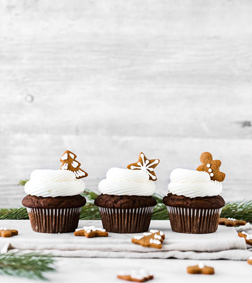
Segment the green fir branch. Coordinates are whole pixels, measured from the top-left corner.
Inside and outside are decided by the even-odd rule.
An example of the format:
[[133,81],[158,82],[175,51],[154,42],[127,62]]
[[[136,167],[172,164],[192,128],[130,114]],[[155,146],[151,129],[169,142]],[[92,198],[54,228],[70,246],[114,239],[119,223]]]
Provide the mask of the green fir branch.
[[[221,217],[229,217],[247,221],[248,222],[252,222],[252,200],[243,200],[245,201],[228,202],[222,210]],[[100,219],[100,215],[98,209],[94,204],[94,201],[98,195],[94,192],[86,189],[83,195],[88,201],[81,211],[80,218],[82,220],[93,220]],[[165,220],[169,219],[167,211],[167,207],[163,203],[163,197],[158,194],[154,194],[157,204],[154,209],[152,216],[152,220]],[[17,209],[0,209],[0,219],[28,219],[28,215],[25,208],[21,208]],[[24,185],[28,180],[20,180],[20,185]]]
[[42,280],[44,281],[48,280],[44,275],[45,272],[50,272],[55,271],[54,264],[54,259],[50,256],[44,256],[36,254],[28,254],[24,255],[12,254],[0,254],[0,275],[5,275],[21,277],[38,280]]
[[23,186],[30,180],[28,179],[23,179],[25,180],[20,180],[18,184],[21,186]]

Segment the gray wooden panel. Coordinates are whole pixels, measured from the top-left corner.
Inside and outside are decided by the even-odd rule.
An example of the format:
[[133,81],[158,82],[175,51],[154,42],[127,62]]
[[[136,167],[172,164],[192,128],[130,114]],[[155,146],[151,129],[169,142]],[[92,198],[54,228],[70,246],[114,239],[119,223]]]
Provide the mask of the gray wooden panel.
[[[248,0],[194,1],[171,1],[166,0],[152,1],[106,1],[56,0],[52,3],[48,0],[11,0],[2,0],[0,4],[0,69],[1,75],[0,96],[0,191],[7,200],[18,190],[15,185],[20,178],[27,178],[34,168],[59,168],[58,159],[65,149],[74,150],[90,176],[85,182],[88,188],[95,189],[99,181],[111,166],[125,166],[136,159],[139,152],[144,151],[148,157],[162,159],[157,171],[159,178],[157,184],[158,192],[165,194],[170,172],[177,167],[196,168],[201,151],[209,150],[223,162],[222,170],[228,174],[224,185],[231,193],[222,192],[230,199],[252,198],[249,189],[252,185],[252,130],[251,125],[252,109],[252,2]],[[20,202],[13,201],[15,206]]]

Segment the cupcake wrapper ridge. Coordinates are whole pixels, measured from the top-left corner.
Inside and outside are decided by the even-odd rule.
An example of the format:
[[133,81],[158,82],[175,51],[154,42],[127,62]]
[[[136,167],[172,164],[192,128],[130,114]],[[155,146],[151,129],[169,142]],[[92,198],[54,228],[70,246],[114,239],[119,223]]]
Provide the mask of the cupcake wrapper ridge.
[[81,207],[77,208],[27,208],[27,210],[33,231],[43,233],[61,233],[74,232],[78,225],[79,218],[81,210]]
[[220,215],[222,208],[216,209],[205,209],[193,208],[175,207],[167,206],[167,208],[169,215],[171,227],[174,232],[198,234],[211,233],[215,232],[217,229]]
[[105,229],[109,232],[120,233],[137,233],[144,232],[148,231],[154,206],[149,207],[131,208],[127,209],[113,208],[109,208],[99,207],[99,211],[101,216],[103,227]]

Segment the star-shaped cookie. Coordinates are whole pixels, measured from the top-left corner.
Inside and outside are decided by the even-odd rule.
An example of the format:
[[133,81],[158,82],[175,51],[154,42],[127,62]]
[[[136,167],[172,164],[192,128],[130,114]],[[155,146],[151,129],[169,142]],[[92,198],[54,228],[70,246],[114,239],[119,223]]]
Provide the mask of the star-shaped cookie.
[[160,160],[158,159],[147,159],[147,158],[143,152],[142,151],[139,155],[139,158],[137,162],[129,164],[127,167],[128,169],[133,170],[143,170],[147,172],[150,180],[155,181],[157,180],[156,173],[155,175],[154,168],[159,164]]

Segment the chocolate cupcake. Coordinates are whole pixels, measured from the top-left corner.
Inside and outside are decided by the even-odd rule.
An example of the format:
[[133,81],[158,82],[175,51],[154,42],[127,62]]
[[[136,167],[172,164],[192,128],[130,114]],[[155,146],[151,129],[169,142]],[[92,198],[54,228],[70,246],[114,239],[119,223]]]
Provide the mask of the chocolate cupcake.
[[137,163],[131,164],[127,167],[132,170],[119,168],[111,168],[107,173],[106,178],[100,182],[98,188],[101,193],[94,202],[99,208],[103,226],[108,232],[123,233],[136,233],[148,231],[149,226],[153,209],[156,204],[156,199],[152,196],[156,188],[153,179],[156,180],[156,176],[154,170],[160,160],[148,160],[143,153],[140,153],[139,160]]
[[[27,209],[32,229],[36,232],[47,233],[60,233],[73,232],[77,228],[78,224],[81,207],[85,205],[86,199],[80,195],[85,190],[85,185],[83,181],[78,179],[87,176],[87,173],[80,168],[80,163],[74,159],[77,157],[71,151],[66,151],[63,155],[61,161],[63,162],[62,167],[67,170],[35,170],[32,172],[30,180],[25,184],[25,191],[27,195],[22,201],[22,203]],[[74,165],[76,170],[70,171]]]
[[221,164],[220,160],[212,160],[212,156],[209,152],[202,153],[200,160],[203,163],[196,169],[199,170],[176,169],[172,171],[170,177],[171,181],[168,186],[168,195],[163,198],[163,203],[167,206],[172,230],[176,232],[185,233],[203,234],[204,233],[212,233],[217,230],[221,209],[225,204],[224,199],[219,195],[222,190],[222,182],[226,175],[218,170]]

